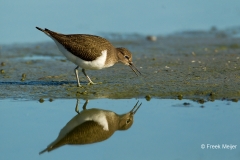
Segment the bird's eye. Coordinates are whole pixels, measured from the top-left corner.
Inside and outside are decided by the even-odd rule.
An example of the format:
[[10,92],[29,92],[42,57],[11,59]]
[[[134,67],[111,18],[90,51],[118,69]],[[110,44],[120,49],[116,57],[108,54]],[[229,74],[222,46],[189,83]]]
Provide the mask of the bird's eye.
[[129,60],[129,58],[126,54],[124,57]]
[[130,123],[132,121],[129,119],[127,119],[126,124]]

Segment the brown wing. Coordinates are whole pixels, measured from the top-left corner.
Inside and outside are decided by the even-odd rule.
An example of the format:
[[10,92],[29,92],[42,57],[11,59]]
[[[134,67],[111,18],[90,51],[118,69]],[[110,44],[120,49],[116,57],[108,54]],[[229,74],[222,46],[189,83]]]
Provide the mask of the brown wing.
[[91,121],[87,121],[76,127],[71,131],[64,137],[55,144],[51,146],[50,146],[46,149],[43,151],[50,151],[55,149],[61,146],[68,144],[80,144],[89,144],[99,142],[108,139],[113,134],[115,130],[108,130],[110,131],[103,130],[103,126],[99,125],[97,122]]
[[70,52],[76,56],[86,61],[90,61],[94,60],[98,57],[101,56],[101,52],[104,50],[109,50],[113,47],[110,42],[103,38],[98,36],[82,34],[77,34],[67,35],[61,34],[45,29],[50,35],[60,43]]

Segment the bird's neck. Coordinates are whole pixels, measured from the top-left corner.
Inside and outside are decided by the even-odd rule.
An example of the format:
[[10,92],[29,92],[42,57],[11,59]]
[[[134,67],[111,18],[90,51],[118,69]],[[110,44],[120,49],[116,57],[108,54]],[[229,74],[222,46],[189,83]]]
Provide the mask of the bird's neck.
[[115,131],[119,129],[119,121],[120,119],[118,114],[114,113],[111,114],[113,115],[110,115],[106,116],[108,123],[109,126],[113,126],[108,129],[113,130]]
[[123,58],[122,48],[116,48],[117,61],[120,62],[124,63],[123,62],[122,60]]
[[107,51],[107,56],[105,64],[105,67],[109,67],[112,66],[119,61],[118,54],[118,52],[115,48]]

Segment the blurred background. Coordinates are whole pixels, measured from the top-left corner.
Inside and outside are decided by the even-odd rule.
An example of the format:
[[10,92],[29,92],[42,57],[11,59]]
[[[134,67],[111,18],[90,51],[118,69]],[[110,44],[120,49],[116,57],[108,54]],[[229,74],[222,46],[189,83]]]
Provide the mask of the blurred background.
[[198,30],[208,30],[213,27],[219,29],[224,29],[228,27],[233,27],[240,26],[240,0],[153,0],[147,0],[143,1],[135,0],[123,0],[119,1],[107,0],[73,0],[69,1],[63,0],[54,1],[44,0],[26,0],[22,1],[16,0],[0,0],[0,22],[1,26],[0,33],[0,44],[25,43],[48,41],[52,41],[47,37],[34,28],[37,26],[50,29],[62,33],[83,33],[92,34],[111,33],[130,34],[134,33],[146,35],[150,34],[159,35],[165,35],[181,31]]

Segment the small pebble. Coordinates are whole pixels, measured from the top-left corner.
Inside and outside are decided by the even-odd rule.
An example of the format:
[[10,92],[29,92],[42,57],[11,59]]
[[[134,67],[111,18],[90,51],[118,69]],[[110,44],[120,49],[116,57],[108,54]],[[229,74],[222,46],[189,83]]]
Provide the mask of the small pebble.
[[214,94],[216,93],[212,92],[208,95],[212,97],[216,95]]
[[88,94],[89,93],[85,90],[85,91],[81,93],[84,95]]
[[147,36],[147,40],[152,41],[157,41],[157,37],[155,36]]
[[1,62],[1,66],[5,66],[7,64],[5,62]]
[[145,98],[148,102],[149,101],[151,100],[151,96],[150,95],[146,95]]
[[181,100],[183,99],[183,95],[179,94],[181,95],[178,95],[178,99]]
[[165,66],[165,69],[169,69],[171,67]]
[[4,74],[2,73],[4,73],[6,72],[2,69],[1,68],[0,73]]
[[22,78],[26,78],[26,74],[24,72],[22,75]]
[[39,100],[40,103],[43,103],[44,101],[43,97],[42,99],[41,97]]
[[76,93],[77,98],[78,97],[82,94],[78,91]]
[[202,104],[206,102],[202,99],[200,99],[199,98],[198,103]]

